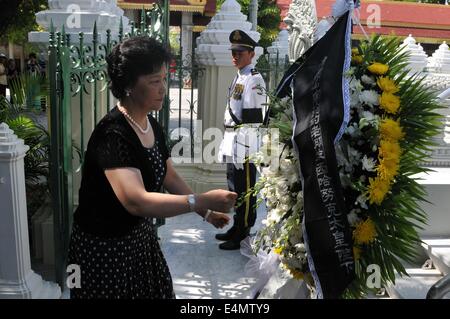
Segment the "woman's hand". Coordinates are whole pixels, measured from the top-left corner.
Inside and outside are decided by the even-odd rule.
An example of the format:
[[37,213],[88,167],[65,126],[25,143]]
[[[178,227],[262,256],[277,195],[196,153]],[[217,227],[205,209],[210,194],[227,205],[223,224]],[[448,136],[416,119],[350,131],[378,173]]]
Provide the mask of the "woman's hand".
[[204,209],[208,209],[219,212],[228,213],[231,208],[234,207],[237,197],[237,193],[219,189],[213,190],[197,195],[197,201],[198,209],[202,210]]
[[215,212],[211,211],[206,220],[208,222],[217,228],[222,228],[228,224],[230,220],[230,217],[227,215],[223,213]]

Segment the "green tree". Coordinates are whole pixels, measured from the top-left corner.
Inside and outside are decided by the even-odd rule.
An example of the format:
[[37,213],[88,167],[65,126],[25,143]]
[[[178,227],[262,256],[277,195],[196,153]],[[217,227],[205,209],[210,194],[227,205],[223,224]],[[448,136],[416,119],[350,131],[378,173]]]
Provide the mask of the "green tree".
[[1,0],[0,21],[0,41],[4,43],[10,41],[14,43],[24,45],[28,39],[28,33],[31,31],[36,31],[40,30],[35,18],[35,13],[44,10],[48,7],[48,0]]
[[[261,38],[259,42],[260,45],[265,48],[271,45],[271,44],[276,38],[280,30],[279,26],[281,22],[280,10],[277,5],[275,0],[258,0],[258,22],[257,31],[261,34]],[[241,6],[241,10],[243,14],[249,16],[249,6],[252,0],[236,0]],[[217,10],[219,10],[222,4],[226,0],[217,0]]]

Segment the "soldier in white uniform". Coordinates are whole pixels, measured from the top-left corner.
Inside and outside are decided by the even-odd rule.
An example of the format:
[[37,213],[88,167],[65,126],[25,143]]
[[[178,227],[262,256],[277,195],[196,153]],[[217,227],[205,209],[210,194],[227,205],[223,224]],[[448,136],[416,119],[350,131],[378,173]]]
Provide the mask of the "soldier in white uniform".
[[[255,54],[254,49],[258,44],[242,30],[234,30],[229,37],[231,43],[232,59],[238,71],[230,86],[224,118],[225,134],[219,150],[219,159],[227,163],[227,177],[229,189],[235,192],[240,196],[244,194],[254,186],[256,179],[256,169],[254,164],[248,161],[248,156],[258,150],[259,145],[257,129],[263,121],[263,112],[266,101],[264,79],[255,69],[252,60]],[[256,196],[245,197],[241,205],[237,207],[233,225],[226,233],[216,234],[216,239],[226,241],[219,245],[219,249],[230,250],[239,249],[241,240],[248,236],[251,228],[254,224],[256,219]]]

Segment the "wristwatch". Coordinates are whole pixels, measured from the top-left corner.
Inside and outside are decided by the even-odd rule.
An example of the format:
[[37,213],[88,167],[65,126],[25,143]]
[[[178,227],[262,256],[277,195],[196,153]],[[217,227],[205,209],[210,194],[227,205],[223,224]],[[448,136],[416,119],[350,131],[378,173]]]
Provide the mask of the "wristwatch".
[[195,210],[196,203],[195,196],[194,194],[189,194],[188,197],[188,201],[191,213],[192,212],[196,211]]

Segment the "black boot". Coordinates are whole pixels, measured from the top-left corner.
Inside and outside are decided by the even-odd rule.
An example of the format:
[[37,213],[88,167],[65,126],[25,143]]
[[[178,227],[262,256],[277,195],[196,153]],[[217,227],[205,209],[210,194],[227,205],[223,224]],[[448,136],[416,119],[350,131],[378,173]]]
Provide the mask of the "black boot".
[[237,228],[234,224],[227,232],[223,233],[216,234],[215,237],[217,240],[226,241],[230,240],[233,236]]
[[217,240],[226,241],[230,240],[233,236],[237,229],[237,222],[236,215],[234,215],[233,218],[233,225],[228,231],[224,233],[216,234],[215,237]]
[[240,230],[236,230],[233,237],[229,240],[219,245],[219,248],[223,250],[235,250],[240,249],[240,242],[248,236],[250,232],[250,228],[246,228],[248,229]]

